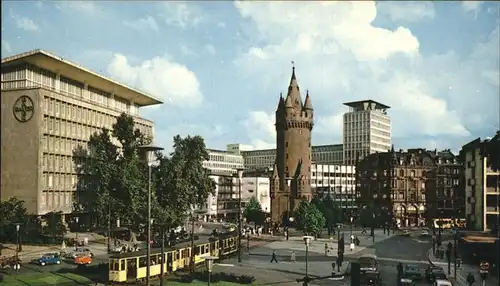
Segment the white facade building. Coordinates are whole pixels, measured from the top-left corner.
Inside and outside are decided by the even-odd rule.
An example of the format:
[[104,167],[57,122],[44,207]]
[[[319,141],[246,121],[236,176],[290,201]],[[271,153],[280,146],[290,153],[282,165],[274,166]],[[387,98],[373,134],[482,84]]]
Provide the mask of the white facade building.
[[358,159],[360,160],[370,154],[378,152],[386,152],[391,149],[391,120],[387,113],[388,106],[372,100],[363,100],[365,101],[349,102],[343,104],[349,107],[349,111],[343,115],[343,163],[346,165],[355,165]]
[[311,185],[314,193],[324,196],[329,195],[340,208],[347,209],[356,208],[356,201],[355,203],[356,195],[355,189],[356,181],[355,183],[356,175],[355,177],[356,170],[355,166],[343,165],[312,165],[311,168]]
[[227,151],[219,150],[208,149],[209,156],[209,160],[203,162],[203,167],[204,167],[215,173],[225,173],[236,174],[238,169],[244,169],[244,163],[242,155]]

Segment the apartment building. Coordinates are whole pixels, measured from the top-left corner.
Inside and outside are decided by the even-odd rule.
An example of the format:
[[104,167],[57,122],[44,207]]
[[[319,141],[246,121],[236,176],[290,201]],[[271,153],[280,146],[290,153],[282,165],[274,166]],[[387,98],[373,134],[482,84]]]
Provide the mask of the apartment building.
[[62,58],[42,50],[35,50],[2,59],[1,92],[2,112],[1,119],[2,143],[0,200],[5,200],[14,196],[24,200],[28,212],[39,215],[52,211],[72,212],[77,184],[77,176],[72,158],[73,151],[79,147],[85,148],[90,135],[104,127],[109,129],[123,111],[135,117],[136,127],[149,137],[153,137],[153,122],[139,117],[138,112],[139,107],[161,104],[160,100],[86,69]]
[[338,206],[342,209],[349,211],[357,208],[356,203],[356,170],[355,166],[335,165],[321,165],[313,164],[311,168],[312,173],[311,176],[311,186],[313,190],[313,193],[323,197],[330,196],[336,204]]
[[[276,149],[265,149],[263,150],[244,150],[240,151],[243,157],[245,166],[248,170],[257,170],[267,168],[272,168],[276,160]],[[329,145],[320,145],[312,146],[311,154],[312,156],[312,161],[314,164],[331,165],[338,165],[342,164],[343,160],[343,153],[342,144],[331,144]],[[232,146],[238,144],[230,144]]]
[[500,197],[499,179],[500,173],[491,169],[489,146],[490,142],[497,142],[500,132],[497,132],[495,138],[491,139],[482,140],[478,138],[470,142],[463,146],[460,152],[460,160],[463,164],[464,174],[463,188],[465,192],[465,212],[467,223],[467,227],[473,230],[486,231],[493,229],[498,226],[500,211],[500,205],[499,201]]
[[361,101],[349,102],[343,104],[349,107],[349,111],[344,114],[343,119],[343,165],[355,165],[356,161],[376,152],[386,152],[390,150],[392,145],[391,138],[391,120],[387,113],[388,106],[373,100],[365,100]]

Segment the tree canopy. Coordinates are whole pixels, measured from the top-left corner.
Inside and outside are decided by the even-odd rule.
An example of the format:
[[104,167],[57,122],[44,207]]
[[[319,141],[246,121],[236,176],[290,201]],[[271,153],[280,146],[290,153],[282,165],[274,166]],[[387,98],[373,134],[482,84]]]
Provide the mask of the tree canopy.
[[319,235],[323,229],[326,221],[325,217],[323,215],[316,205],[302,200],[295,212],[295,220],[297,225],[297,229],[301,230],[307,235]]
[[[112,130],[103,129],[98,133],[92,134],[86,148],[74,149],[74,158],[78,173],[77,198],[75,206],[77,210],[90,213],[94,218],[92,225],[107,225],[108,220],[114,222],[119,219],[124,225],[130,225],[135,231],[142,224],[147,222],[148,165],[141,153],[140,146],[149,144],[151,140],[134,127],[134,121],[132,117],[124,113],[117,118]],[[152,167],[151,208],[154,221],[153,226],[176,227],[189,213],[193,206],[198,206],[204,204],[209,194],[215,192],[215,183],[209,176],[208,170],[203,167],[202,162],[209,159],[203,138],[199,136],[189,136],[182,138],[177,135],[174,139],[174,150],[169,157],[158,151],[155,155],[158,164]]]
[[260,203],[257,199],[256,197],[251,197],[250,201],[249,201],[244,210],[244,216],[247,220],[247,222],[252,222],[256,225],[261,225],[264,223],[265,219],[265,214],[262,210],[262,207]]
[[41,225],[39,220],[35,217],[28,214],[24,205],[24,201],[20,200],[15,197],[9,199],[4,201],[0,201],[0,241],[16,241],[16,225],[20,224],[20,233],[22,237],[34,237],[40,235],[41,231]]
[[341,213],[340,209],[329,195],[323,198],[316,196],[311,200],[311,204],[315,206],[322,214],[325,219],[325,223],[324,227],[327,227],[329,235],[331,232],[332,227],[341,220]]

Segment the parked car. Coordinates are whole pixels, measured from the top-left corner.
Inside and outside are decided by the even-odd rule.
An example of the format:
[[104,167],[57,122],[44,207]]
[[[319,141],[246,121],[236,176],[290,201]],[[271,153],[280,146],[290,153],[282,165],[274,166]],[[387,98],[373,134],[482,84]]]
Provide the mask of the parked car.
[[411,234],[409,230],[403,230],[399,232],[399,235],[402,236],[410,236]]
[[91,256],[82,254],[83,255],[79,255],[74,258],[74,263],[78,265],[84,265],[91,264],[92,262],[92,258]]
[[44,254],[38,259],[38,263],[42,266],[53,264],[60,264],[61,262],[61,258],[59,254],[57,253],[46,253],[48,254]]
[[410,264],[406,264],[408,265],[404,265],[403,270],[402,277],[414,280],[417,280],[422,279],[422,274],[418,266]]
[[453,286],[453,285],[450,280],[444,279],[438,279],[434,282],[433,286]]
[[90,257],[92,257],[94,256],[90,249],[86,247],[77,247],[79,248],[75,248],[77,249],[66,254],[66,257],[72,259],[73,259],[77,256],[82,255],[86,255]]
[[441,279],[447,279],[446,273],[445,273],[443,268],[438,266],[429,265],[427,269],[425,271],[425,276],[428,281],[433,282],[436,280]]
[[421,231],[420,236],[425,237],[426,237],[430,236],[430,232],[427,230],[425,229]]

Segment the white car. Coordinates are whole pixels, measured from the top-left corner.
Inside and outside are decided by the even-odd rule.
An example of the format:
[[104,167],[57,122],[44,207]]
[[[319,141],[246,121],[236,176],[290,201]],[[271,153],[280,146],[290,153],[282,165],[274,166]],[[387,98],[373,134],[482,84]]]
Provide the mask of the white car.
[[453,284],[448,280],[442,279],[438,279],[434,282],[433,286],[453,286]]
[[422,230],[420,234],[420,236],[429,236],[430,234],[428,230]]

